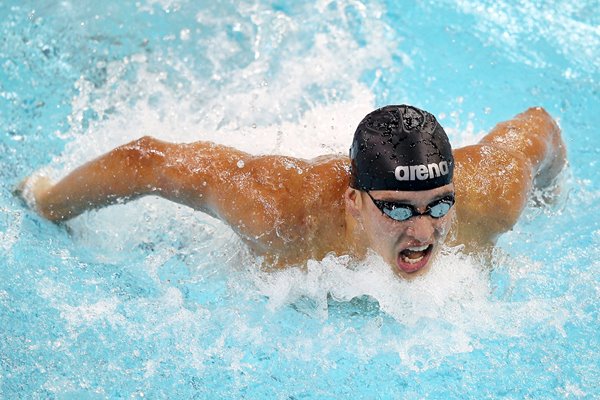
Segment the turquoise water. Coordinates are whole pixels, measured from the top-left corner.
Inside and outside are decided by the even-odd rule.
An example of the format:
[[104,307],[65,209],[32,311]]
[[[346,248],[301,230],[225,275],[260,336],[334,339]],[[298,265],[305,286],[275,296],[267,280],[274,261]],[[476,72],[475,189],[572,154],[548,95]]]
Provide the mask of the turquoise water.
[[[600,12],[595,2],[507,1],[400,2],[350,1],[285,2],[148,0],[136,2],[32,2],[0,1],[0,168],[0,399],[224,398],[330,399],[351,398],[474,398],[599,398],[600,219],[595,211],[600,197],[598,158],[600,154]],[[472,143],[497,123],[533,105],[542,105],[559,120],[568,149],[570,169],[564,178],[563,198],[556,206],[530,207],[514,230],[501,237],[492,268],[449,248],[427,277],[411,283],[398,281],[376,257],[356,265],[343,257],[308,263],[308,273],[295,268],[266,274],[231,231],[216,220],[152,197],[90,213],[57,227],[28,210],[10,193],[19,180],[37,170],[56,179],[77,165],[117,145],[146,134],[177,141],[212,140],[255,153],[280,153],[303,157],[346,152],[355,126],[365,113],[387,103],[411,103],[437,114],[456,146]]]

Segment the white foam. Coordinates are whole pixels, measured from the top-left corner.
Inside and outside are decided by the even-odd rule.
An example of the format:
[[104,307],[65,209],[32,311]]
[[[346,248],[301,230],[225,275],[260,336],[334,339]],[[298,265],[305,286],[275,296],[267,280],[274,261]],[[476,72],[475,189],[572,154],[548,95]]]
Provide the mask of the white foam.
[[377,300],[381,309],[404,324],[414,327],[422,318],[455,317],[463,311],[452,308],[461,302],[463,306],[467,300],[471,303],[485,301],[489,293],[488,283],[480,264],[468,257],[455,253],[447,253],[434,263],[429,273],[411,281],[405,281],[396,277],[389,266],[378,256],[372,253],[364,262],[354,263],[348,256],[340,257],[329,256],[321,261],[309,261],[305,271],[300,268],[296,268],[270,273],[256,275],[256,285],[263,294],[269,297],[269,308],[274,309],[291,304],[303,297],[311,298],[316,305],[317,312],[326,311],[328,294],[336,301],[347,301],[365,295]]
[[70,305],[69,299],[75,297],[70,287],[63,283],[54,281],[48,278],[44,278],[37,283],[37,293],[43,298],[47,300],[48,304],[59,311],[61,316],[66,322],[67,329],[71,335],[71,339],[75,339],[81,333],[83,328],[93,325],[99,322],[106,322],[114,326],[125,324],[125,318],[117,312],[117,307],[119,303],[117,298],[113,297],[87,302],[84,298],[81,304],[74,306]]
[[[23,216],[22,212],[9,209],[4,207],[0,207],[0,212],[2,227],[0,231],[0,248],[7,254],[11,254],[12,247],[18,242],[22,227],[23,220]],[[2,299],[1,292],[0,290],[0,299]]]
[[[437,366],[447,355],[473,351],[482,339],[522,336],[531,324],[544,322],[561,333],[568,314],[563,312],[560,301],[532,299],[521,302],[503,302],[493,298],[489,280],[489,267],[475,259],[460,253],[457,249],[446,249],[434,263],[429,273],[409,282],[397,277],[378,255],[372,255],[362,262],[354,263],[347,257],[330,256],[319,262],[310,261],[305,270],[297,268],[270,273],[251,273],[256,290],[269,298],[267,308],[274,312],[290,306],[308,315],[324,320],[328,318],[328,298],[340,302],[345,302],[365,296],[374,299],[383,313],[393,318],[407,330],[406,336],[396,337],[382,334],[374,318],[373,325],[353,335],[361,334],[358,352],[365,358],[394,349],[399,355],[404,365],[411,369],[421,370]],[[335,345],[335,337],[324,335],[320,340],[325,348]]]

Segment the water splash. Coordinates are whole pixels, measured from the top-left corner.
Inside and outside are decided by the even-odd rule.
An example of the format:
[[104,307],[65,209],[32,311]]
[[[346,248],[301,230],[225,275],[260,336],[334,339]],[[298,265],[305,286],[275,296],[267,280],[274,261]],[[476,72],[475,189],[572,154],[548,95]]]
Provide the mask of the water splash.
[[[498,300],[493,294],[490,279],[490,267],[478,260],[460,253],[457,249],[445,249],[442,256],[435,261],[429,273],[412,281],[398,279],[380,257],[372,255],[362,262],[357,263],[346,257],[329,256],[320,262],[310,261],[305,269],[295,268],[276,272],[262,273],[252,270],[249,274],[258,292],[268,298],[267,307],[273,313],[289,306],[316,319],[328,320],[331,307],[338,302],[349,304],[356,300],[368,304],[374,302],[381,316],[370,322],[375,323],[378,318],[391,318],[400,324],[402,334],[394,335],[385,334],[381,327],[383,323],[381,319],[378,327],[370,326],[368,336],[360,339],[360,351],[367,357],[389,352],[392,348],[407,367],[418,372],[437,366],[447,357],[481,348],[481,341],[526,336],[531,324],[552,324],[561,333],[567,318],[567,313],[560,301],[532,299],[524,301]],[[514,268],[512,273],[514,279],[521,279]]]

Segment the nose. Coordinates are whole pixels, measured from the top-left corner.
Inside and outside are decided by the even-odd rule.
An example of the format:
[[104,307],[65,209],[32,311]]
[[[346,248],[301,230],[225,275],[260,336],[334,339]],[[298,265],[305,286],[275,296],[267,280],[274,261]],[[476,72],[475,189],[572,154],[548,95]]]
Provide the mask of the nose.
[[409,221],[410,225],[407,230],[407,234],[416,240],[420,242],[427,242],[433,239],[435,229],[433,222],[431,218],[427,216],[416,216]]

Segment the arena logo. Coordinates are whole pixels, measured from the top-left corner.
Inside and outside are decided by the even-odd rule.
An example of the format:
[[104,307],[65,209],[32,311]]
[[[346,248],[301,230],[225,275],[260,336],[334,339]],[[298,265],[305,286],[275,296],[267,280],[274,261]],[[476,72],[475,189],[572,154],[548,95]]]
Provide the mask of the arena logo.
[[399,181],[410,181],[419,180],[421,181],[438,177],[449,173],[448,161],[442,161],[439,163],[433,163],[426,165],[397,166],[395,170],[395,178]]

